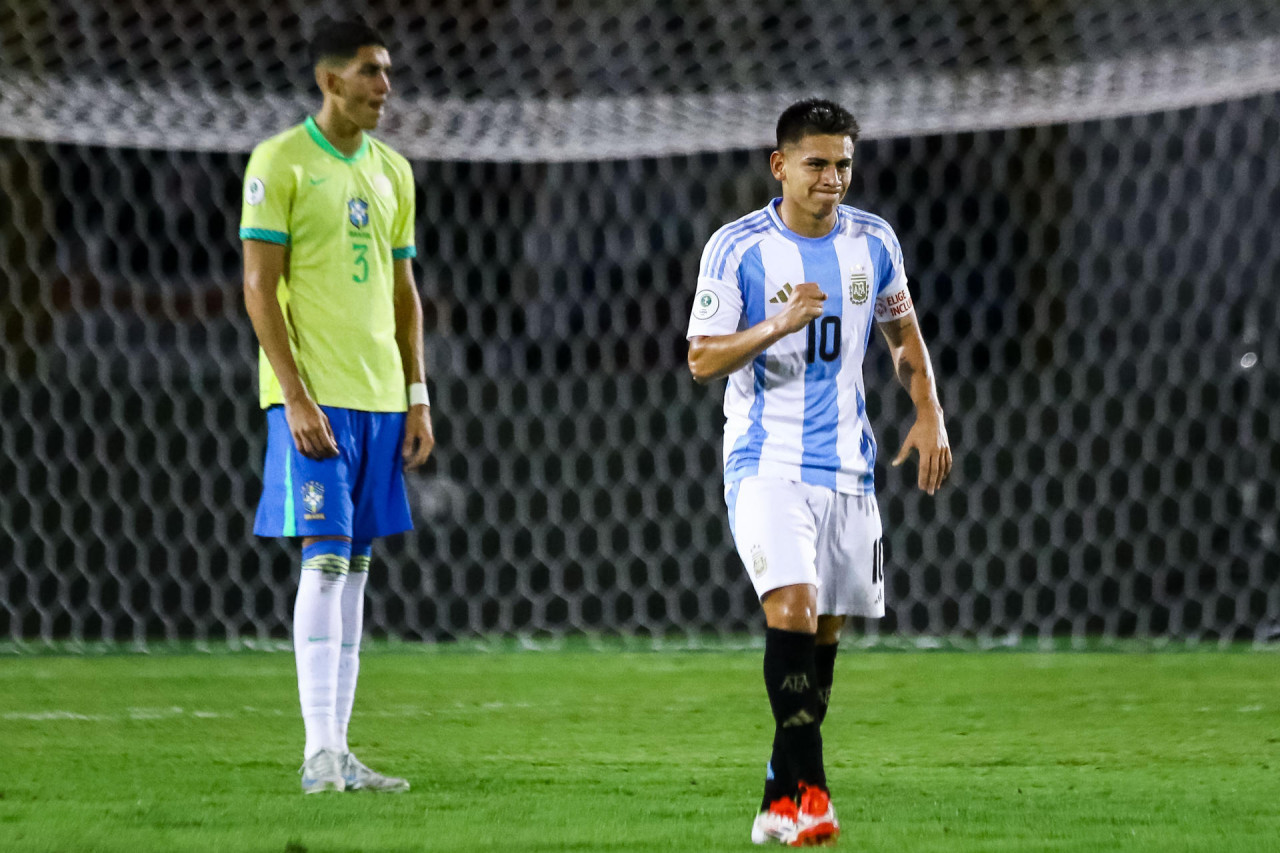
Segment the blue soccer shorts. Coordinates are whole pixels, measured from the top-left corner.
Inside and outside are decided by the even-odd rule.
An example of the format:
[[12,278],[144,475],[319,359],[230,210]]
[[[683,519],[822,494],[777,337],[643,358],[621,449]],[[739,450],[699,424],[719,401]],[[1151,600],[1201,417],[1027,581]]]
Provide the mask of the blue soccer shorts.
[[302,455],[297,449],[286,420],[283,406],[277,405],[267,409],[268,434],[263,478],[264,485],[255,520],[254,533],[266,537],[346,536],[360,542],[413,529],[403,475],[401,451],[404,437],[405,413],[370,412],[323,406],[340,450],[339,456],[317,461]]

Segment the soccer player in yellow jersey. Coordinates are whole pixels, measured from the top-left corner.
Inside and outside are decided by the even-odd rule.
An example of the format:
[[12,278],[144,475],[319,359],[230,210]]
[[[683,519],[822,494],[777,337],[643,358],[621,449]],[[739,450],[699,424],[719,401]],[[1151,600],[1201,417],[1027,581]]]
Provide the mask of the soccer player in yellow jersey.
[[240,235],[243,244],[245,302],[260,344],[260,401],[269,425],[263,489],[255,524],[257,535],[302,538],[302,563],[292,629],[306,738],[301,782],[304,793],[351,790],[404,791],[410,783],[371,770],[353,756],[346,741],[358,674],[364,595],[373,538],[412,529],[402,470],[422,466],[435,446],[424,369],[422,311],[413,274],[415,191],[409,162],[366,132],[376,128],[390,92],[390,56],[383,39],[368,26],[351,22],[328,22],[312,40],[315,78],[324,96],[319,113],[256,146],[247,166]]

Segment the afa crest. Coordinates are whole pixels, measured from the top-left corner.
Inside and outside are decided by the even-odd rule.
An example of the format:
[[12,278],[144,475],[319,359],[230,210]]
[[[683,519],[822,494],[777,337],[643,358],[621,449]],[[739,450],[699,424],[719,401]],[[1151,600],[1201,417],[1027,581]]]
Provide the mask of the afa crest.
[[323,509],[324,497],[324,488],[322,483],[312,480],[303,484],[301,491],[303,505],[309,517],[317,515]]
[[369,224],[368,204],[365,200],[358,198],[349,199],[348,207],[349,220],[353,226],[361,229]]
[[852,304],[863,304],[867,299],[869,295],[869,285],[868,276],[862,272],[854,272],[851,276],[849,288],[849,297]]

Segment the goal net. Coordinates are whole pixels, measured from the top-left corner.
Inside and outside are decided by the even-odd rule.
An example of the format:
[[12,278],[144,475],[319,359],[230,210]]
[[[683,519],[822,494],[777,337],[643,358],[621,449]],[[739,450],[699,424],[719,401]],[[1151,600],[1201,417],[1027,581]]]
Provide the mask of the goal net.
[[[395,92],[381,136],[411,158],[418,185],[418,247],[438,448],[429,471],[409,477],[417,531],[378,543],[369,595],[369,630],[405,640],[598,634],[689,639],[760,631],[759,607],[728,535],[720,480],[721,390],[696,386],[686,371],[684,334],[699,254],[711,232],[777,194],[766,163],[776,114],[795,98],[819,93],[845,102],[864,126],[849,202],[885,216],[898,230],[958,460],[950,483],[933,499],[914,490],[912,471],[887,468],[913,417],[878,341],[866,365],[869,409],[881,446],[877,485],[886,528],[887,616],[864,633],[1005,640],[1093,637],[1265,642],[1280,635],[1277,486],[1280,476],[1280,10],[1271,0],[876,0],[851,6],[812,2],[502,2],[403,4],[375,0],[369,18],[391,41]],[[266,428],[256,404],[256,343],[240,297],[239,197],[249,149],[316,107],[305,39],[320,17],[346,13],[347,4],[49,0],[0,7],[0,443],[0,634],[17,643],[262,640],[287,636],[298,556],[289,545],[251,536]]]

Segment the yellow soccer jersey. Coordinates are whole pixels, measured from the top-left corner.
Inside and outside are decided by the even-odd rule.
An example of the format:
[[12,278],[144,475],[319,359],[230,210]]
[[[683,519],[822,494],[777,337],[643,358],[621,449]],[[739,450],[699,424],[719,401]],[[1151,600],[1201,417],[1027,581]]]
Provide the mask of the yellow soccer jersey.
[[[293,353],[303,380],[318,404],[374,412],[407,410],[403,368],[395,334],[393,261],[416,256],[414,237],[415,196],[413,175],[406,159],[366,133],[361,148],[350,158],[339,153],[324,137],[310,116],[305,122],[263,142],[254,149],[247,166],[239,238],[280,244],[287,247],[285,270],[278,291]],[[283,402],[282,390],[263,351],[259,352],[260,403],[264,407]]]

